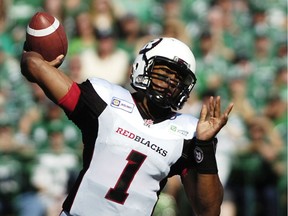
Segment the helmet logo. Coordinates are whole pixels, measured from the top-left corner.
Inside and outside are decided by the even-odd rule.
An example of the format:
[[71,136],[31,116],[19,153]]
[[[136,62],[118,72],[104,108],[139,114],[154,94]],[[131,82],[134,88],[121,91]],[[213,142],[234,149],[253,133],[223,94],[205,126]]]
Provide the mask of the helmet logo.
[[146,64],[147,64],[148,59],[147,58],[146,53],[158,45],[163,39],[164,38],[159,38],[154,40],[153,40],[147,44],[146,45],[146,46],[141,49],[139,53],[139,54],[143,54],[143,56],[142,57]]
[[154,40],[153,40],[147,44],[146,45],[146,46],[141,49],[139,53],[140,54],[144,54],[152,49],[160,43],[163,39],[164,38],[159,38]]

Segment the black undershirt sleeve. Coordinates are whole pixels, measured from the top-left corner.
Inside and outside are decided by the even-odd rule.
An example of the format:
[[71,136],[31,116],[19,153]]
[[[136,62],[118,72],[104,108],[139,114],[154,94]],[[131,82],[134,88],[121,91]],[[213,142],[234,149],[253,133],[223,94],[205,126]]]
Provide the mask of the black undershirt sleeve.
[[78,85],[81,91],[80,97],[78,102],[74,110],[69,116],[70,119],[82,130],[86,128],[88,124],[95,122],[101,113],[103,112],[107,105],[96,92],[89,80],[86,81]]

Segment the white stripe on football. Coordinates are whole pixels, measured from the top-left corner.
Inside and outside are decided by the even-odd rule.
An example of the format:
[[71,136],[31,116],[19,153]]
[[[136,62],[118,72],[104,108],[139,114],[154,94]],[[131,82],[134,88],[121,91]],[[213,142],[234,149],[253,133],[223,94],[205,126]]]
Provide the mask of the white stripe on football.
[[50,26],[44,29],[37,30],[32,28],[28,25],[27,28],[27,33],[30,35],[37,37],[41,37],[49,35],[56,31],[60,24],[60,23],[54,16],[54,23]]

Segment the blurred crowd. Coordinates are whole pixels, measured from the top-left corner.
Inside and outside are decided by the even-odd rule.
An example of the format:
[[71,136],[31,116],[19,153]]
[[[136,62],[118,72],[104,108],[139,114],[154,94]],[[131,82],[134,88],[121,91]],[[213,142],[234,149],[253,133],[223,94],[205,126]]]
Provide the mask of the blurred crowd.
[[[219,145],[216,154],[220,178],[225,190],[221,216],[287,216],[287,29],[288,21],[286,0],[81,0],[0,0],[0,216],[55,216],[60,212],[61,204],[77,173],[81,167],[82,142],[79,130],[70,122],[61,109],[49,101],[38,86],[27,82],[20,72],[20,60],[28,21],[38,11],[45,11],[56,17],[65,27],[69,43],[68,53],[60,69],[78,83],[90,77],[95,76],[103,78],[132,90],[129,84],[129,77],[133,60],[141,46],[151,39],[160,36],[175,37],[186,43],[193,51],[197,64],[196,74],[198,81],[187,103],[180,112],[190,113],[198,117],[202,103],[212,95],[221,95],[224,108],[230,101],[234,102],[234,108],[226,128],[218,134]],[[179,177],[173,177],[168,182],[155,209],[154,216],[189,216],[193,214],[182,189]]]

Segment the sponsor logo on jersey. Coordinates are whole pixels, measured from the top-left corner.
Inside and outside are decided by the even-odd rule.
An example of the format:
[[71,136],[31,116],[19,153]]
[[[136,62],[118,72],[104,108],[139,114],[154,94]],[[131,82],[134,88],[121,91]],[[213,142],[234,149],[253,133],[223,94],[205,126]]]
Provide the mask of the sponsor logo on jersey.
[[146,146],[147,147],[164,157],[166,157],[168,153],[168,151],[162,148],[156,144],[152,143],[150,142],[152,141],[146,140],[146,139],[131,132],[122,128],[118,127],[116,131],[116,133],[120,134],[139,143]]
[[185,130],[179,129],[178,128],[176,125],[171,125],[170,127],[170,131],[173,133],[180,134],[182,136],[187,136],[189,132]]
[[125,111],[130,113],[132,112],[134,108],[134,104],[131,103],[121,99],[114,97],[113,97],[110,105],[115,108],[117,108]]

